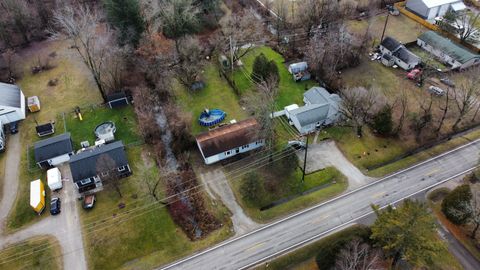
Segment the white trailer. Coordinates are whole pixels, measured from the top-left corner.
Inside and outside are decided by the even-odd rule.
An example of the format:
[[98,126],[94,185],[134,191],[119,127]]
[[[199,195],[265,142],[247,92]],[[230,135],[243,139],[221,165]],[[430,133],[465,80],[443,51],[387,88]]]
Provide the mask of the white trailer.
[[54,191],[62,188],[63,187],[62,182],[61,173],[59,169],[55,167],[56,168],[49,169],[47,172],[47,180],[50,190]]

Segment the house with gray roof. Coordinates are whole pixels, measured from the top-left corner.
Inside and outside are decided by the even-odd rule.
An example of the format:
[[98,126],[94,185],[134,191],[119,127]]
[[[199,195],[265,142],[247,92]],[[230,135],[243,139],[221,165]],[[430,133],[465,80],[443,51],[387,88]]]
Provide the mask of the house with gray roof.
[[3,124],[7,124],[25,119],[26,115],[25,98],[24,94],[18,86],[12,84],[0,83],[0,120]]
[[111,177],[121,178],[130,176],[132,172],[127,159],[124,146],[121,140],[112,143],[95,146],[82,151],[72,156],[69,163],[73,182],[80,193],[89,192],[93,192],[102,188],[102,178]]
[[433,31],[429,31],[424,33],[417,38],[417,44],[423,49],[427,51],[438,58],[439,60],[448,65],[453,69],[457,69],[462,70],[467,68],[471,66],[480,64],[480,55],[472,52],[466,48],[439,34]]
[[73,146],[70,133],[66,133],[39,141],[34,144],[34,155],[35,161],[38,166],[43,169],[48,169],[61,164],[69,161],[70,157],[73,153]]
[[333,124],[337,121],[340,115],[339,111],[339,107],[341,99],[337,94],[331,94],[325,89],[321,87],[313,87],[304,93],[304,106],[291,110],[286,110],[285,113],[291,124],[298,130],[300,134],[307,134],[312,132],[319,128]]
[[379,48],[383,58],[393,62],[400,67],[405,70],[409,70],[415,68],[421,62],[420,58],[411,52],[402,44],[393,38],[386,36],[379,46]]

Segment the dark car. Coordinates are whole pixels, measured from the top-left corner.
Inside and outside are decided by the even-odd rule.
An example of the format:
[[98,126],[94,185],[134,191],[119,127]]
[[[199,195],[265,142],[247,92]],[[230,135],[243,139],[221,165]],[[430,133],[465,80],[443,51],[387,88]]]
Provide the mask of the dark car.
[[446,78],[441,78],[440,81],[444,84],[448,86],[453,87],[455,86],[455,83],[451,80],[450,79],[445,77]]
[[10,132],[11,134],[15,134],[18,133],[18,122],[12,122],[9,124],[10,128]]
[[55,197],[51,199],[50,207],[50,211],[51,215],[56,215],[60,213],[61,211],[61,203],[60,198],[57,198]]

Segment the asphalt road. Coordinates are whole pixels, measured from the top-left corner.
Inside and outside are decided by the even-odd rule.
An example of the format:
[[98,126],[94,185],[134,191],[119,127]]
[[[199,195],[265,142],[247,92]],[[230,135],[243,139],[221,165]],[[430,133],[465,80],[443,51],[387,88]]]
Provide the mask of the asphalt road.
[[288,251],[317,239],[330,232],[346,226],[371,214],[371,204],[386,206],[391,203],[395,203],[444,182],[469,172],[477,165],[480,146],[480,139],[431,159],[345,194],[326,202],[305,210],[241,236],[224,242],[218,245],[166,266],[160,269],[245,269],[266,261]]
[[440,224],[438,224],[438,232],[441,237],[445,240],[448,245],[449,251],[454,255],[465,270],[471,270],[480,269],[480,263],[449,231]]

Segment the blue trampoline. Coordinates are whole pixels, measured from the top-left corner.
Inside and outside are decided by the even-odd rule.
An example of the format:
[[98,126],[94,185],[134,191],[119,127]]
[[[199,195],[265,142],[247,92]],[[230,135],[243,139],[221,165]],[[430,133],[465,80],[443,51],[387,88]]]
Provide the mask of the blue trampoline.
[[210,110],[206,109],[201,114],[198,121],[201,126],[204,126],[209,127],[217,124],[221,122],[225,119],[226,115],[227,114],[223,111],[219,109],[214,109]]

